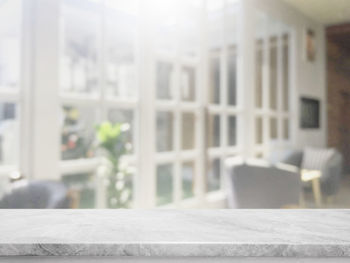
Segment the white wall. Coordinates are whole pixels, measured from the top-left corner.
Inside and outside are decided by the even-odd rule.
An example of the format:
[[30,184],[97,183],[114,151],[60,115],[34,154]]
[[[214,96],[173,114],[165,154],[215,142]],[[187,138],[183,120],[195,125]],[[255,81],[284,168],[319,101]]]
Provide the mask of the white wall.
[[[327,125],[326,92],[326,75],[325,58],[326,52],[324,32],[324,27],[320,24],[310,19],[292,7],[280,0],[252,0],[255,7],[282,22],[293,28],[292,58],[292,74],[295,77],[291,87],[293,91],[291,100],[292,106],[292,111],[294,123],[292,128],[293,144],[296,148],[301,148],[307,145],[322,147],[327,145],[327,133],[326,129]],[[300,129],[299,121],[300,99],[301,96],[313,97],[319,99],[321,103],[321,128],[310,130]],[[306,61],[303,56],[304,52],[303,46],[304,40],[304,31],[307,27],[315,31],[316,37],[317,52],[315,61],[312,63]]]

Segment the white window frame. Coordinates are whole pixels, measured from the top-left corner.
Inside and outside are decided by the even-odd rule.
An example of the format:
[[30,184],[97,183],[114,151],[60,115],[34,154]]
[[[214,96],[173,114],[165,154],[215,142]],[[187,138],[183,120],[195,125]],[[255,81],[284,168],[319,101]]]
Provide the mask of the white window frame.
[[[97,123],[108,120],[108,114],[109,110],[129,110],[133,112],[133,153],[123,157],[130,165],[137,167],[139,152],[138,134],[139,126],[139,100],[138,96],[134,98],[124,98],[110,97],[106,95],[106,84],[105,72],[106,50],[105,45],[106,23],[103,11],[99,15],[99,28],[100,30],[97,35],[97,41],[98,45],[97,50],[97,67],[99,68],[98,81],[98,94],[92,96],[88,94],[68,94],[60,91],[60,101],[61,107],[66,106],[81,106],[94,108],[98,112]],[[90,173],[94,174],[96,198],[95,203],[97,208],[106,208],[106,204],[104,175],[98,175],[98,168],[102,165],[102,160],[98,157],[86,158],[71,160],[60,160],[61,175],[71,175],[77,173]],[[133,177],[133,186],[137,183],[136,179],[138,172],[136,168],[136,173]],[[135,64],[138,65],[138,58],[135,56]],[[136,83],[138,83],[138,74],[136,74]],[[132,203],[134,203],[136,199],[134,194]],[[135,53],[136,55],[139,49],[135,48]],[[135,47],[137,46],[137,39],[135,39]],[[63,15],[61,12],[61,18]]]
[[[253,138],[254,144],[252,157],[263,158],[268,158],[272,151],[289,147],[292,145],[293,138],[291,132],[291,128],[294,124],[292,116],[291,101],[291,92],[292,88],[291,83],[292,73],[291,60],[292,44],[291,46],[293,35],[291,29],[280,28],[278,34],[270,33],[269,28],[265,28],[262,39],[262,44],[257,44],[257,38],[254,42],[254,53],[256,57],[256,50],[262,50],[262,65],[263,69],[262,76],[262,108],[257,108],[254,101],[254,128],[256,118],[262,118],[262,143],[260,144],[256,143],[256,133]],[[276,42],[274,46],[277,48],[276,67],[276,86],[277,91],[276,102],[276,109],[271,109],[270,104],[270,94],[271,90],[270,83],[270,53],[271,49],[270,38],[272,37],[277,37]],[[286,33],[288,36],[288,78],[288,85],[289,107],[288,111],[284,111],[283,106],[283,82],[284,78],[282,66],[283,60],[283,49],[285,44],[283,38]],[[271,137],[270,122],[273,117],[276,121],[277,129],[276,139],[274,139],[274,146],[271,145]],[[288,139],[283,138],[283,121],[288,120],[289,126]],[[257,132],[256,127],[253,131]],[[254,59],[255,63],[258,60]],[[254,85],[254,91],[256,90]]]
[[[73,94],[60,94],[59,83],[59,67],[60,1],[34,0],[23,0],[23,41],[29,44],[22,47],[23,64],[21,83],[22,88],[21,95],[5,94],[0,93],[0,98],[12,98],[20,103],[23,115],[21,131],[21,137],[24,150],[21,154],[21,169],[32,178],[59,179],[62,174],[71,174],[85,172],[98,174],[99,158],[61,161],[59,148],[60,142],[59,109],[66,104],[75,106],[82,105],[100,109],[100,121],[107,119],[108,109],[131,109],[134,113],[134,155],[125,157],[138,167],[134,185],[134,207],[149,208],[156,206],[156,168],[157,164],[174,163],[174,203],[168,207],[221,207],[225,196],[225,159],[234,155],[253,156],[258,152],[268,153],[267,145],[255,145],[254,122],[258,114],[266,118],[274,113],[278,119],[278,136],[282,136],[280,119],[289,118],[290,122],[289,132],[292,138],[292,113],[256,111],[254,97],[255,83],[251,76],[255,75],[254,69],[255,31],[255,1],[241,1],[237,18],[238,24],[237,67],[236,106],[227,105],[228,83],[228,69],[229,41],[224,37],[223,47],[220,52],[220,105],[208,104],[209,41],[206,0],[201,0],[200,17],[200,45],[198,49],[198,59],[194,60],[161,54],[162,58],[169,59],[175,66],[175,74],[179,75],[180,65],[189,64],[196,68],[197,101],[194,103],[182,102],[178,91],[175,95],[175,101],[157,101],[155,88],[156,62],[160,57],[154,47],[154,22],[151,18],[152,8],[147,1],[139,1],[139,29],[135,52],[137,68],[138,98],[134,99],[106,98],[104,87],[105,80],[104,65],[105,58],[104,39],[104,16],[100,20],[101,29],[99,37],[99,65],[100,93],[96,96],[88,96]],[[159,109],[173,112],[175,117],[174,150],[170,153],[156,153],[156,113]],[[183,111],[194,113],[196,117],[195,150],[181,151],[181,120]],[[196,184],[195,197],[188,200],[182,200],[181,173],[182,162],[191,160],[195,162],[196,170],[195,178]],[[207,160],[220,157],[221,165],[221,187],[217,192],[206,193],[206,170]],[[208,114],[219,114],[221,119],[220,147],[207,149],[205,135]],[[228,146],[228,116],[236,116],[236,146]],[[105,207],[103,184],[96,174],[97,203],[99,207]],[[223,31],[231,18],[224,11],[222,25]],[[289,67],[292,71],[291,44],[289,48]],[[294,76],[289,72],[289,91],[293,89],[291,84]],[[43,117],[42,109],[54,114]],[[282,77],[278,78],[278,88],[281,89]],[[281,49],[278,53],[278,62],[280,66]],[[277,108],[281,109],[280,98]],[[292,43],[292,33],[288,41]],[[43,70],[47,75],[42,78]],[[51,94],[46,93],[48,86]],[[224,0],[226,6],[230,0]],[[268,83],[264,83],[265,89]]]

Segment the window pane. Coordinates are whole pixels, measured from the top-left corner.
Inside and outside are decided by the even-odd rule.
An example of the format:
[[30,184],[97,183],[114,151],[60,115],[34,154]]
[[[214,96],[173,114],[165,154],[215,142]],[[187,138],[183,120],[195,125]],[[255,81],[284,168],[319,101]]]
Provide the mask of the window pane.
[[183,100],[188,101],[195,101],[196,91],[196,78],[195,69],[192,67],[188,67],[186,66],[181,68],[181,78],[180,82],[181,88],[181,96]]
[[152,19],[155,23],[154,24],[155,38],[153,39],[155,50],[167,53],[174,53],[176,48],[177,42],[177,37],[176,30],[178,26],[178,20],[177,13],[179,12],[173,11],[178,9],[178,0],[152,0]]
[[237,27],[239,14],[238,13],[240,9],[239,5],[239,1],[225,1],[225,10],[226,14],[224,27],[225,33],[225,38],[227,42],[228,46],[227,69],[228,77],[227,81],[228,89],[228,96],[227,101],[228,105],[233,106],[237,105],[237,61],[238,31],[237,33],[238,25]]
[[165,165],[159,165],[157,168],[157,174],[156,178],[157,182],[156,181],[157,189],[157,204],[158,206],[167,204],[172,202],[173,200],[173,167],[170,163]]
[[200,22],[201,2],[196,0],[188,0],[184,1],[181,1],[182,9],[181,7],[181,12],[178,12],[178,18],[179,28],[177,32],[178,34],[179,48],[182,55],[188,57],[194,57],[198,56],[199,49],[200,43],[200,28],[199,26]]
[[207,143],[208,147],[220,147],[220,133],[221,129],[220,120],[220,116],[218,115],[209,115],[208,126],[208,130],[207,139],[208,139]]
[[289,109],[289,39],[288,35],[284,35],[283,38],[283,109],[286,111],[290,110]]
[[71,159],[86,158],[93,157],[94,153],[92,147],[93,143],[95,140],[95,125],[97,124],[96,119],[97,121],[96,115],[97,113],[93,107],[86,107],[64,106],[62,110],[62,121],[61,146],[61,154],[63,160]]
[[195,117],[194,113],[183,113],[182,118],[182,149],[185,150],[194,149],[195,145]]
[[79,194],[78,207],[87,209],[88,208],[96,208],[96,202],[95,204],[96,197],[95,188],[95,174],[93,173],[79,173],[75,174],[64,175],[61,177],[62,182],[70,189],[74,189],[74,190],[78,191]]
[[257,108],[262,108],[263,100],[262,95],[264,94],[262,93],[263,87],[263,59],[262,40],[258,40],[256,46],[257,50],[256,51],[256,83],[255,100],[255,104]]
[[277,61],[277,39],[276,37],[272,37],[271,39],[270,37],[270,108],[275,110],[276,109],[277,109]]
[[236,62],[237,64],[235,50],[231,50],[231,51],[228,56],[228,105],[232,105],[232,106],[236,105],[237,102],[236,101],[237,94],[235,93],[237,92],[236,87],[236,81],[237,71]]
[[0,89],[12,89],[19,88],[20,62],[20,42],[21,12],[21,6],[20,1],[16,0],[9,1],[2,1],[0,4],[1,14],[0,19],[1,23],[0,38]]
[[271,118],[270,121],[270,138],[273,139],[277,139],[277,119],[275,118]]
[[237,136],[236,138],[237,130],[237,125],[236,116],[229,116],[228,119],[228,140],[229,146],[235,146],[237,143]]
[[[224,7],[224,3],[225,4],[223,0],[208,0],[207,3],[207,10],[209,14],[211,20],[212,21],[216,21],[214,17],[215,16],[210,16],[211,15],[217,13],[223,13],[222,11]],[[217,17],[216,18],[217,20]]]
[[225,38],[226,42],[229,46],[231,51],[234,51],[235,54],[237,50],[238,38],[238,22],[240,7],[240,1],[232,0],[231,1],[227,1],[224,4],[226,15],[224,23]]
[[194,180],[195,172],[195,167],[194,162],[184,162],[182,166],[182,187],[183,199],[189,198],[194,196],[194,188],[195,184]]
[[262,159],[264,156],[262,152],[259,152],[255,154],[255,158],[260,159]]
[[135,97],[137,84],[136,79],[136,64],[135,51],[137,23],[137,16],[133,12],[135,11],[133,7],[134,1],[107,1],[109,8],[105,10],[106,18],[106,35],[105,40],[106,56],[106,63],[105,67],[106,73],[106,87],[108,95],[124,98]]
[[95,94],[98,92],[98,80],[99,68],[97,64],[97,47],[98,39],[97,35],[99,23],[99,17],[97,12],[100,8],[98,3],[90,1],[79,1],[79,4],[74,1],[65,1],[63,8],[63,53],[61,59],[61,88],[63,92]]
[[208,35],[208,42],[210,52],[209,55],[209,103],[218,104],[220,103],[220,98],[221,90],[220,92],[221,81],[220,77],[221,73],[221,68],[220,61],[221,63],[220,55],[223,48],[224,40],[224,0],[210,0],[205,4],[207,5]]
[[257,117],[256,120],[256,143],[258,144],[262,144],[263,142],[263,121],[261,117]]
[[158,62],[157,65],[157,98],[160,99],[172,99],[174,95],[173,93],[174,74],[173,66],[171,63],[163,62]]
[[209,103],[219,104],[220,102],[220,58],[218,52],[216,52],[211,56],[209,66],[210,73],[209,71]]
[[134,135],[133,137],[134,131],[134,112],[131,110],[111,109],[113,110],[109,110],[108,115],[108,119],[113,123],[119,123],[126,124],[126,128],[128,128],[126,132],[126,137],[127,146],[126,148],[132,152],[134,147]]
[[157,138],[156,136],[157,142],[157,150],[158,152],[171,151],[173,150],[173,129],[174,131],[173,122],[173,113],[169,112],[158,112],[157,115],[157,122],[156,126]]
[[224,39],[224,20],[225,4],[223,0],[208,0],[207,2],[206,0],[207,12],[207,16],[208,24],[207,22],[208,30],[208,41],[209,47],[211,50],[216,49],[220,49],[223,47]]
[[215,191],[220,189],[221,168],[221,163],[220,159],[215,159],[210,161],[209,161],[208,165],[207,184],[207,190],[208,192]]
[[0,152],[0,164],[13,165],[17,165],[19,160],[19,122],[17,116],[17,106],[13,103],[0,103]]
[[[130,16],[135,16],[138,12],[138,1],[136,0],[130,0],[126,1],[122,0],[105,0],[104,2],[106,7],[110,9],[110,10],[107,11],[113,11],[113,10],[119,13],[121,14],[119,15]],[[102,0],[97,0],[100,1]]]
[[286,140],[290,139],[289,138],[289,119],[284,119],[283,122],[283,138]]

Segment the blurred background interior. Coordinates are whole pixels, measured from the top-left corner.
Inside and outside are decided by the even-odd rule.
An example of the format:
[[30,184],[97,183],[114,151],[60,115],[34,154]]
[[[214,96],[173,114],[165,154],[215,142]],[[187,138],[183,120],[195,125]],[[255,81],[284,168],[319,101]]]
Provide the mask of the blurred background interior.
[[321,208],[350,208],[350,1],[332,0],[45,0],[0,0],[0,208],[7,208]]

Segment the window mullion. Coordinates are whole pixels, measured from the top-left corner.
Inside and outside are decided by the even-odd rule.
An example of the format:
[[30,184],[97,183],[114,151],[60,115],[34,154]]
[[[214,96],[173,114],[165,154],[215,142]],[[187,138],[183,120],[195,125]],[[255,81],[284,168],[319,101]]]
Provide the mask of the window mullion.
[[30,92],[30,97],[25,98],[27,105],[23,107],[29,110],[31,116],[31,120],[27,122],[30,131],[26,140],[31,142],[29,148],[30,152],[26,170],[28,176],[37,179],[60,179],[59,168],[59,91],[58,81],[59,77],[59,19],[60,1],[30,0],[23,1],[24,21],[28,24],[27,31],[23,35],[22,43],[28,43],[29,47],[23,50],[24,62],[24,75],[28,76],[26,71],[30,71],[31,79],[25,79],[23,85],[25,90]]
[[263,111],[264,113],[262,117],[263,119],[263,154],[265,158],[267,154],[269,146],[270,136],[270,94],[271,90],[270,67],[270,47],[271,49],[269,38],[270,40],[269,29],[266,24],[264,28],[263,45],[263,100]]
[[156,116],[155,107],[155,60],[153,46],[154,33],[152,29],[152,20],[149,16],[151,8],[146,1],[141,0],[139,3],[139,9],[140,19],[138,28],[139,46],[139,66],[138,70],[139,76],[138,82],[139,92],[139,127],[143,127],[137,132],[140,139],[139,154],[140,157],[137,176],[137,183],[134,191],[135,195],[135,207],[150,208],[156,206],[156,181],[155,142],[155,123]]
[[223,42],[222,45],[222,58],[221,67],[222,71],[221,78],[221,92],[222,96],[221,99],[221,103],[223,110],[221,114],[221,145],[222,149],[221,164],[221,176],[220,174],[221,182],[220,180],[221,187],[219,188],[223,189],[226,187],[225,168],[225,160],[227,156],[228,144],[228,115],[227,111],[229,106],[228,99],[228,38],[226,34],[228,30],[228,18],[227,9],[228,5],[227,0],[224,0],[223,6],[222,25]]
[[[282,33],[279,33],[277,37],[277,43],[276,41],[277,47],[277,96],[278,94],[277,101],[277,109],[278,113],[277,122],[277,134],[278,142],[282,144],[283,138],[283,82],[284,78],[283,73],[283,46],[284,48],[283,42]],[[281,32],[283,32],[282,29]]]

